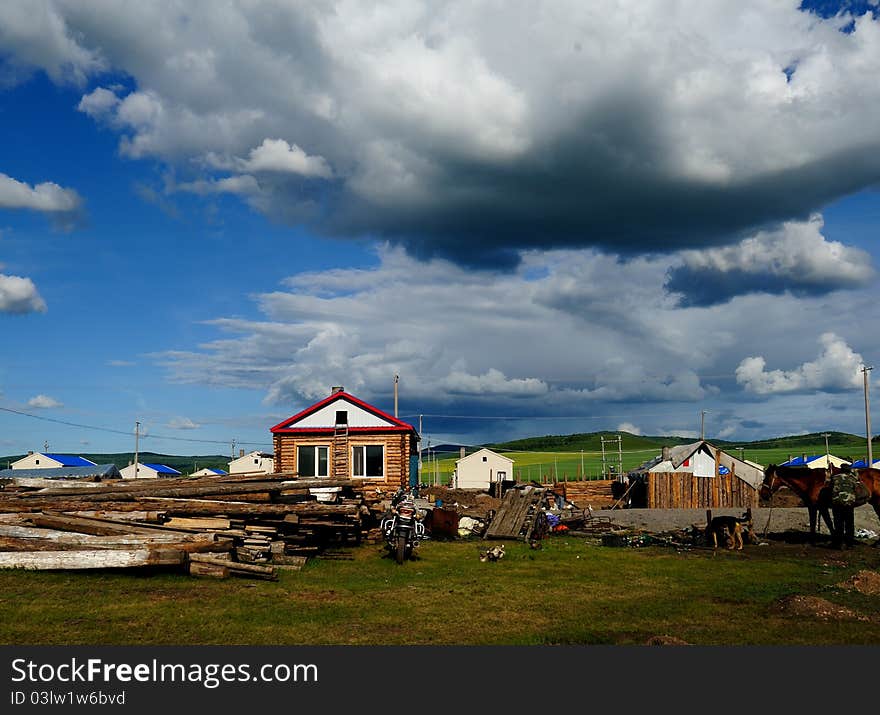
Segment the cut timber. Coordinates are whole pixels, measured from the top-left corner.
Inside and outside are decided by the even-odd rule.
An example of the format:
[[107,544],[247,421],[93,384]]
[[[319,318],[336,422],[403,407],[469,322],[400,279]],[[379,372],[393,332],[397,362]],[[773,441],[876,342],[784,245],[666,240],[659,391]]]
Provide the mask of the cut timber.
[[277,578],[276,573],[274,568],[270,566],[264,566],[253,564],[246,564],[219,559],[201,554],[190,554],[189,557],[190,562],[197,562],[222,566],[227,567],[232,575],[240,575],[273,580]]
[[30,521],[39,527],[97,535],[132,534],[149,534],[164,533],[161,526],[150,527],[121,522],[81,517],[72,517],[61,514],[47,513],[30,515]]
[[151,548],[140,548],[136,549],[63,551],[17,552],[0,552],[0,568],[19,568],[31,570],[52,570],[122,568],[132,567],[178,565],[183,564],[186,556],[184,551],[173,549]]
[[62,512],[67,516],[90,518],[117,521],[130,521],[157,524],[163,523],[167,520],[164,512],[140,510],[123,511],[91,510],[79,511],[74,511]]
[[230,520],[226,518],[208,517],[197,518],[179,517],[171,517],[164,525],[170,528],[203,529],[230,529]]
[[188,567],[190,575],[195,576],[207,577],[223,579],[229,578],[230,572],[227,566],[214,563],[204,563],[196,561],[190,561]]

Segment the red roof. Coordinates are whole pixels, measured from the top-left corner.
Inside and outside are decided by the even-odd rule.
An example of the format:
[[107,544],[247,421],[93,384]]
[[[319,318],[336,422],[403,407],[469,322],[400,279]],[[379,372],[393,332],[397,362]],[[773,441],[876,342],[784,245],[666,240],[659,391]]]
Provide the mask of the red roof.
[[318,433],[332,431],[333,427],[290,427],[295,423],[311,414],[336,401],[343,400],[355,405],[390,423],[386,426],[376,427],[350,427],[348,432],[358,432],[415,431],[413,426],[343,391],[338,391],[287,419],[271,428],[269,432],[286,434],[295,433]]

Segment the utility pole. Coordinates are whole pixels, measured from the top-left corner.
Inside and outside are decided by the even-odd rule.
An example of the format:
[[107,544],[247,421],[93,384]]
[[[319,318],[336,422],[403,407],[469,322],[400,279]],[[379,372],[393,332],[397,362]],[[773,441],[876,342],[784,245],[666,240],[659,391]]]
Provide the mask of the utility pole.
[[867,468],[873,467],[872,450],[872,438],[870,417],[869,396],[869,383],[868,372],[873,369],[873,366],[862,365],[862,370],[864,378],[865,415],[866,423],[867,449]]
[[705,437],[704,425],[705,421],[705,415],[707,412],[707,410],[701,410],[701,419],[700,438],[702,442]]
[[394,377],[394,415],[396,419],[398,416],[398,389],[399,375],[395,374]]
[[135,441],[135,452],[134,456],[135,474],[135,480],[138,476],[139,468],[139,427],[140,423],[136,420]]
[[421,484],[422,478],[422,473],[423,469],[422,464],[422,419],[423,415],[419,414],[419,433],[418,450],[419,448],[418,464],[419,480]]
[[825,439],[826,453],[826,460],[829,455],[830,455],[829,444],[829,438],[830,434],[828,433],[822,433],[822,435]]
[[584,450],[582,449],[580,450],[581,454],[581,479],[585,479],[586,476],[584,470]]

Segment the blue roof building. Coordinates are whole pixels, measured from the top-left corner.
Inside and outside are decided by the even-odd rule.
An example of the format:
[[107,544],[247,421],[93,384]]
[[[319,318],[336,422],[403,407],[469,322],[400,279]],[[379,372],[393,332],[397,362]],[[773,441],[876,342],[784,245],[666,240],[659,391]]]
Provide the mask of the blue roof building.
[[54,453],[37,453],[31,452],[26,456],[14,462],[9,466],[13,469],[52,469],[76,467],[93,467],[97,464],[80,456]]

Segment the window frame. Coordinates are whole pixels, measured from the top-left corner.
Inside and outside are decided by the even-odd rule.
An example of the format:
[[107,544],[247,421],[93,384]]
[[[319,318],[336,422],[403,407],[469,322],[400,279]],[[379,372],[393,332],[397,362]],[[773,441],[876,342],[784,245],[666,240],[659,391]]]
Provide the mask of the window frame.
[[[350,456],[350,472],[352,477],[371,479],[384,479],[387,472],[387,465],[386,460],[387,452],[385,443],[364,444],[352,445]],[[381,464],[382,474],[376,475],[372,475],[366,474],[368,461],[367,456],[367,448],[378,448],[382,450]],[[357,474],[355,468],[357,460],[354,453],[358,450],[362,450],[363,455],[361,460],[362,462],[364,474]]]
[[[329,445],[317,444],[319,445],[297,445],[296,462],[296,468],[298,476],[304,477],[321,478],[329,478],[330,474],[330,450]],[[312,457],[314,469],[314,474],[304,474],[301,470],[301,450],[314,450]],[[319,450],[325,450],[325,458],[324,462],[326,470],[325,474],[319,474],[321,462]]]

